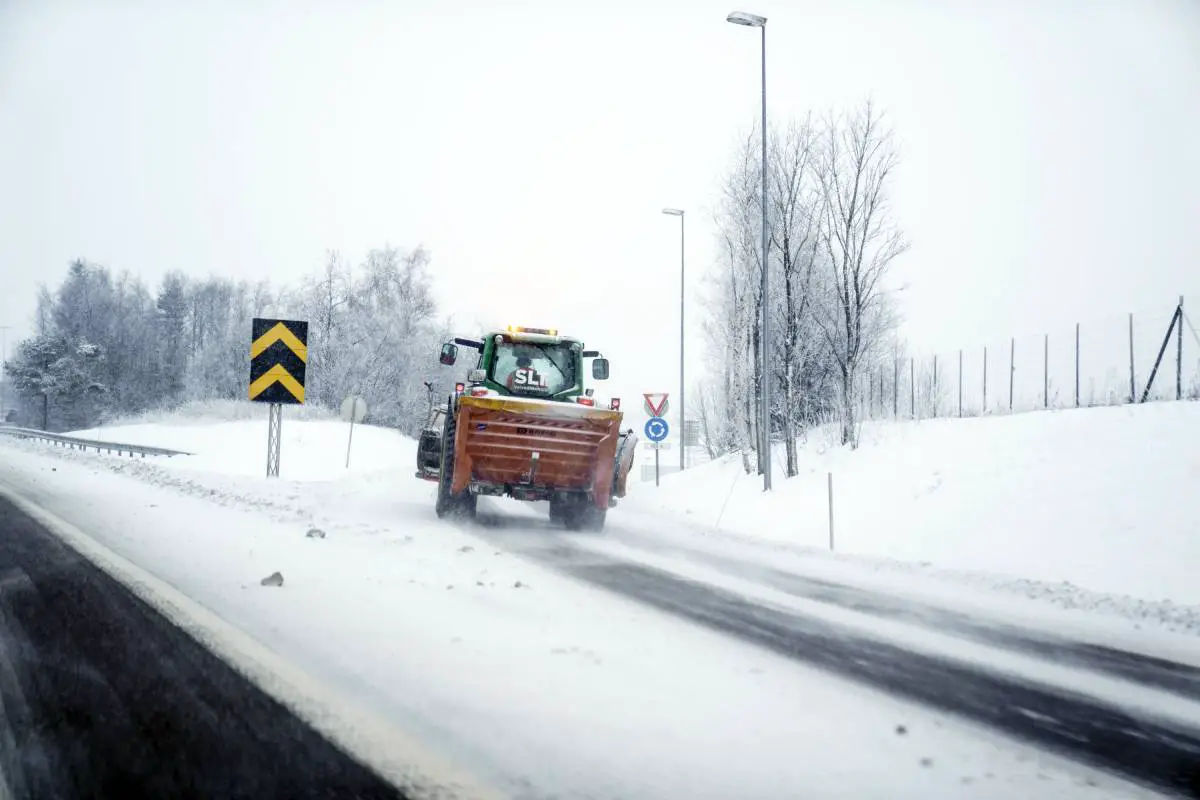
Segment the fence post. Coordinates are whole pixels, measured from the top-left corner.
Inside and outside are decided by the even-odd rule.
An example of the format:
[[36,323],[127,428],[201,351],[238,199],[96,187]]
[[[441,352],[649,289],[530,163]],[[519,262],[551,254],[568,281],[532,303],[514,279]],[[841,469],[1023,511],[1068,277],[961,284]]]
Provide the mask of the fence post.
[[1080,325],[1077,321],[1075,328],[1075,406],[1077,409],[1080,405]]
[[910,356],[910,402],[911,418],[916,420],[915,405],[915,359]]
[[958,354],[958,415],[961,419],[963,415],[963,354],[961,347]]
[[1183,355],[1182,351],[1183,335],[1183,328],[1185,321],[1183,315],[1183,310],[1184,298],[1180,295],[1177,314],[1178,319],[1177,342],[1177,361],[1176,388],[1177,400],[1181,400],[1183,395],[1182,388],[1182,365]]
[[1009,409],[1011,413],[1013,409],[1014,385],[1015,363],[1015,337],[1010,338],[1010,377],[1009,386],[1010,390],[1009,397]]
[[987,413],[987,376],[988,350],[987,346],[984,346],[983,351],[983,401],[982,412],[985,416]]
[[1044,408],[1048,408],[1048,334],[1044,334]]
[[834,551],[834,512],[832,472],[827,472],[827,479],[828,508],[829,530],[829,551]]
[[1140,403],[1147,402],[1154,381],[1167,347],[1169,345],[1171,334],[1177,325],[1183,325],[1182,307],[1177,307],[1172,314],[1171,323],[1165,335],[1149,375],[1146,388],[1142,394]]
[[1136,397],[1135,369],[1134,352],[1134,342],[1133,313],[1128,314],[1129,342],[1129,355],[1130,359],[1129,363],[1130,373],[1130,403],[1136,403]]

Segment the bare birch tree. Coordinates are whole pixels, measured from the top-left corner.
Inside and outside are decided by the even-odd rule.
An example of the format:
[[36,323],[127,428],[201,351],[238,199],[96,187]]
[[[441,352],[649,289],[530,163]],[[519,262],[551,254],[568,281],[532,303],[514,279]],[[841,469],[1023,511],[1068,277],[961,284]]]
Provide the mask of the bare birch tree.
[[898,159],[889,130],[884,127],[881,113],[870,100],[861,109],[840,120],[832,120],[825,133],[824,164],[821,170],[825,223],[821,241],[829,264],[827,278],[833,301],[816,318],[837,367],[842,443],[858,446],[856,382],[860,369],[875,343],[879,342],[890,321],[881,284],[893,260],[907,249],[907,242],[891,217],[887,194]]
[[757,411],[762,388],[763,372],[761,361],[761,318],[763,303],[760,290],[762,273],[760,197],[760,173],[757,156],[757,134],[753,132],[743,140],[721,187],[721,202],[717,218],[722,258],[722,273],[715,282],[715,300],[712,307],[717,321],[714,345],[724,362],[724,394],[726,413],[732,425],[732,439],[743,454],[743,464],[749,469],[748,453],[752,448],[758,457],[758,470],[762,471],[763,436]]
[[769,202],[771,250],[778,266],[775,297],[770,302],[778,358],[772,360],[776,405],[785,440],[787,477],[793,477],[798,471],[796,444],[797,425],[804,418],[806,399],[802,387],[806,370],[814,366],[814,312],[821,299],[816,293],[819,285],[813,277],[822,254],[819,244],[824,212],[824,194],[819,170],[822,166],[820,155],[821,133],[813,126],[811,117],[802,122],[790,124],[780,133],[772,137],[768,169],[770,173]]

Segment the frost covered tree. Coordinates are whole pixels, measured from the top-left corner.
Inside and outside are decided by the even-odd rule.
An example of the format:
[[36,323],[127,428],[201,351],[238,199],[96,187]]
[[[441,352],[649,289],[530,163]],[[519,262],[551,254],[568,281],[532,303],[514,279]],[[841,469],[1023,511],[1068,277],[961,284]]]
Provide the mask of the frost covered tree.
[[[896,323],[881,289],[882,276],[905,244],[887,212],[886,195],[896,157],[876,111],[869,103],[859,113],[791,122],[768,132],[768,261],[770,297],[761,297],[761,165],[757,131],[741,142],[721,185],[721,201],[716,215],[720,260],[710,279],[706,301],[710,314],[705,329],[709,349],[720,356],[721,372],[709,380],[706,413],[716,452],[740,451],[749,470],[748,448],[758,450],[760,471],[765,435],[782,438],[786,447],[786,474],[792,476],[799,470],[796,442],[806,428],[834,417],[839,421],[845,443],[856,444],[855,382]],[[771,387],[770,432],[758,431],[758,410],[764,381]],[[763,312],[771,315],[771,348],[763,365],[759,339]]]
[[747,139],[723,185],[722,198],[716,221],[720,236],[720,267],[709,279],[709,291],[706,302],[710,313],[704,327],[708,343],[722,369],[716,385],[709,393],[719,421],[706,435],[713,438],[722,452],[741,451],[744,469],[749,470],[749,452],[762,453],[757,411],[760,384],[759,345],[761,254],[756,248],[759,234],[755,233],[753,216],[748,210],[750,199],[758,190],[751,143]]
[[792,123],[774,135],[769,150],[769,210],[773,223],[770,227],[772,248],[778,267],[778,283],[771,306],[773,331],[777,355],[772,364],[772,378],[777,398],[772,416],[778,419],[785,441],[787,477],[795,476],[798,470],[796,443],[797,431],[813,419],[820,408],[819,396],[812,391],[829,371],[822,362],[815,315],[821,304],[818,268],[823,265],[820,244],[825,206],[821,169],[821,131],[814,126],[810,118],[801,123]]
[[176,272],[168,273],[153,293],[135,278],[80,259],[71,263],[58,291],[40,290],[33,336],[18,345],[6,369],[20,395],[25,422],[59,429],[89,427],[107,415],[128,414],[194,400],[246,399],[251,323],[254,316],[282,316],[310,321],[307,403],[335,408],[348,393],[366,395],[374,422],[416,432],[426,412],[424,380],[436,379],[436,346],[447,331],[436,317],[426,251],[388,247],[371,251],[357,268],[351,268],[337,253],[331,253],[322,269],[289,288],[223,278],[189,279]]
[[166,275],[157,296],[156,305],[157,338],[158,346],[156,354],[162,392],[169,397],[181,396],[184,384],[189,348],[185,341],[189,326],[187,289],[184,276],[176,271]]
[[421,247],[409,252],[390,246],[370,251],[355,271],[336,252],[330,252],[321,271],[307,279],[284,300],[296,315],[309,320],[309,359],[306,384],[313,401],[332,408],[354,393],[367,399],[370,420],[415,433],[420,429],[426,410],[425,380],[440,381],[435,356],[439,342],[447,335],[446,326],[438,321],[428,270],[429,253]]
[[885,129],[881,113],[869,100],[860,110],[830,121],[826,128],[821,171],[825,222],[821,240],[829,266],[827,277],[834,301],[821,307],[816,318],[837,367],[842,443],[858,446],[856,387],[864,365],[883,341],[893,322],[883,289],[883,280],[894,259],[908,248],[904,236],[891,217],[887,194],[898,159],[889,129]]
[[102,370],[103,355],[99,346],[85,341],[72,342],[63,334],[51,334],[32,337],[21,342],[16,357],[5,364],[5,369],[20,396],[25,399],[27,408],[36,409],[42,428],[48,430],[65,430],[87,426],[102,405],[105,386],[97,377]]

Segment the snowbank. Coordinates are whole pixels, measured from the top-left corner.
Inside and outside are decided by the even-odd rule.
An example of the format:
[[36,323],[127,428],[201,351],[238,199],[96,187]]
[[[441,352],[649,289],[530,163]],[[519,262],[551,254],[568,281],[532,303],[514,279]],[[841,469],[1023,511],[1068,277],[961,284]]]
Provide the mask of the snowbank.
[[[194,455],[155,462],[169,468],[242,476],[265,477],[268,428],[266,405],[247,402],[222,401],[190,404],[174,411],[160,411],[82,431],[74,431],[71,435],[129,444],[148,445],[180,450]],[[350,426],[322,408],[284,406],[280,452],[280,478],[297,481],[329,481],[357,474],[406,466],[415,469],[415,441],[392,429],[357,424],[350,443]],[[345,466],[348,442],[350,446],[350,466]]]
[[[113,427],[156,423],[175,425],[199,424],[245,420],[267,420],[267,405],[246,400],[205,400],[187,402],[173,408],[152,410],[111,420],[102,427],[106,430]],[[319,405],[285,406],[285,418],[300,420],[331,420],[339,418],[337,412]]]
[[776,451],[774,492],[764,497],[759,476],[743,474],[738,457],[729,457],[663,480],[661,488],[645,487],[630,496],[628,507],[688,520],[698,531],[718,531],[823,550],[830,545],[828,474],[832,474],[835,551],[1042,582],[1069,582],[1075,588],[1185,604],[1200,604],[1200,585],[1194,574],[1200,559],[1200,508],[1192,494],[1200,483],[1200,403],[1174,402],[1148,405],[1032,413],[1012,416],[865,424],[857,451],[815,436],[801,446],[799,476],[783,479],[783,450]]

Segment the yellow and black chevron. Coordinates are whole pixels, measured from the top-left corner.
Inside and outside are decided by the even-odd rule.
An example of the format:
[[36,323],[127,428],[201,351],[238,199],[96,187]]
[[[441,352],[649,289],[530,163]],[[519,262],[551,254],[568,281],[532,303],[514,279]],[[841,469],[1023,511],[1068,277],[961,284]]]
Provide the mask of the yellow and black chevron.
[[252,324],[252,335],[249,389],[249,399],[258,402],[288,404],[303,404],[305,395],[305,374],[308,351],[307,346],[308,323],[304,321],[254,318]]

